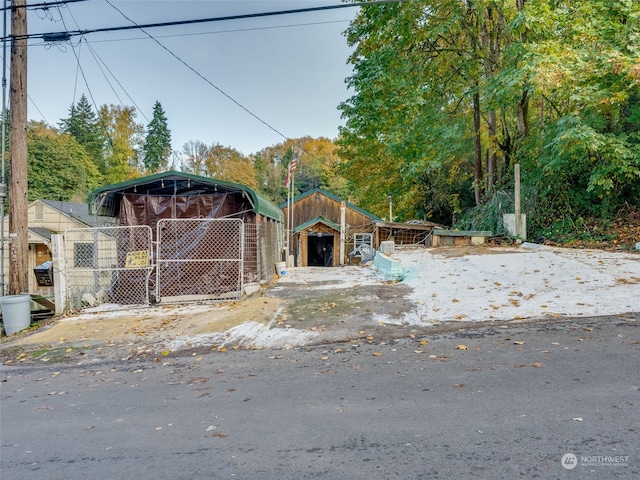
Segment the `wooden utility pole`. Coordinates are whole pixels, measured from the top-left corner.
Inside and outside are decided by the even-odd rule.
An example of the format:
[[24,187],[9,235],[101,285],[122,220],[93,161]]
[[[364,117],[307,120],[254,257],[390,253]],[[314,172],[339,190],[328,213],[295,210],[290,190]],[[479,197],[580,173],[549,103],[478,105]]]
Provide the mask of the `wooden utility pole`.
[[13,0],[11,14],[11,47],[10,70],[10,147],[9,222],[9,294],[19,294],[28,290],[28,230],[27,201],[28,197],[27,176],[27,37],[26,0]]

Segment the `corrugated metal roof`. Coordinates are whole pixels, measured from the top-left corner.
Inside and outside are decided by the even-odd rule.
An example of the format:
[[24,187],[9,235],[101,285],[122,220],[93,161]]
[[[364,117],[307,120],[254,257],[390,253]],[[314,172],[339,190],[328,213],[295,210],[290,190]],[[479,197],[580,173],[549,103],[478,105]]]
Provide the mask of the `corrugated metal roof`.
[[150,195],[173,195],[186,196],[204,194],[211,194],[215,192],[241,192],[249,198],[256,213],[280,222],[284,222],[284,214],[280,208],[248,186],[231,182],[175,171],[168,171],[149,176],[134,179],[119,183],[101,187],[93,191],[90,195],[89,203],[93,213],[100,215],[108,214],[115,217],[122,194],[129,193],[146,193]]

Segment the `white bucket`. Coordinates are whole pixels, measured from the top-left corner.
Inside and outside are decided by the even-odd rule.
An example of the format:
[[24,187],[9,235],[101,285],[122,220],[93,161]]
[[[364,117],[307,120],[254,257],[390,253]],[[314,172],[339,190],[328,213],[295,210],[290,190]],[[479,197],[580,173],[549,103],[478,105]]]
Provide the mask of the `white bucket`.
[[5,334],[9,336],[29,327],[31,320],[31,313],[30,308],[31,296],[28,294],[19,294],[0,297],[0,304],[2,311],[2,316]]
[[286,271],[286,263],[284,262],[278,262],[275,264],[276,272],[279,276],[285,276],[287,272]]

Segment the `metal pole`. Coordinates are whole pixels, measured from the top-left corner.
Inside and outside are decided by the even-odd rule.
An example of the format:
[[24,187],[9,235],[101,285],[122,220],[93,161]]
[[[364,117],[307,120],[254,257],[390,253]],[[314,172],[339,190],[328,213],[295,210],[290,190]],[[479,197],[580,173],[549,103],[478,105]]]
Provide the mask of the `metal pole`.
[[[287,187],[287,207],[286,230],[286,239],[285,258],[284,260],[287,267],[289,267],[292,265],[289,265],[290,240],[291,232],[290,234],[291,224],[291,201],[289,183],[285,186]],[[287,171],[287,178],[289,178],[289,174]]]
[[[290,207],[291,215],[291,223],[294,219],[294,187],[295,167],[291,173],[291,203]],[[295,161],[294,160],[294,151],[292,146],[292,151],[291,162]],[[293,249],[291,245],[290,244],[291,251],[291,255],[294,255]],[[291,234],[293,238],[293,235],[292,228],[291,228],[290,227]],[[292,226],[292,223],[289,225],[292,227]],[[295,264],[295,258],[293,263]]]

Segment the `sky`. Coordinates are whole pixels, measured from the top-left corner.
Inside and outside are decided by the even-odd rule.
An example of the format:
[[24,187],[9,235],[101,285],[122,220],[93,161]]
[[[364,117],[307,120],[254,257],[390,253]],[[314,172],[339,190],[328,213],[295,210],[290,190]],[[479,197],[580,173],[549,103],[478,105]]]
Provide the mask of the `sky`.
[[[178,26],[150,28],[145,30],[153,39],[139,30],[88,33],[60,43],[46,43],[36,38],[29,39],[27,84],[28,118],[55,126],[68,115],[70,106],[84,93],[96,110],[104,104],[136,107],[136,121],[146,127],[151,120],[154,103],[159,100],[166,114],[174,151],[180,151],[186,142],[198,140],[208,145],[218,144],[234,148],[247,155],[292,138],[305,136],[337,138],[339,125],[344,124],[337,106],[351,95],[344,80],[352,73],[347,59],[351,52],[343,33],[358,11],[357,6],[326,11]],[[341,0],[125,0],[86,0],[46,9],[29,9],[27,22],[29,34],[71,31],[144,24],[286,10],[340,4]],[[28,0],[28,4],[43,3],[39,0]]]

